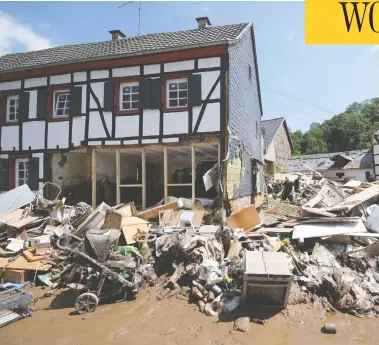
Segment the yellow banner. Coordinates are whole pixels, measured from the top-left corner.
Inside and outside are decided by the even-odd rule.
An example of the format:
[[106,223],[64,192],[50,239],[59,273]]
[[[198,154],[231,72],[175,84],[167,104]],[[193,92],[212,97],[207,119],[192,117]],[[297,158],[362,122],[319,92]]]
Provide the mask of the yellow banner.
[[368,1],[361,2],[355,1],[351,2],[331,0],[305,0],[305,44],[379,44],[379,1],[368,2]]

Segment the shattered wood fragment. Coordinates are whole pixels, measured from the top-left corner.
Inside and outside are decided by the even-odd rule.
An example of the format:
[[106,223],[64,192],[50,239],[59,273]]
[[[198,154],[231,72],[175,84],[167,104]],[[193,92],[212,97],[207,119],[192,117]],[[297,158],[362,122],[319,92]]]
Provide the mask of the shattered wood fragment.
[[253,229],[261,225],[262,223],[261,219],[254,205],[249,205],[251,206],[246,207],[230,216],[227,219],[228,226],[232,229],[242,228],[246,231]]
[[160,211],[169,210],[174,210],[183,206],[180,200],[170,203],[159,206],[150,208],[137,214],[137,217],[144,219],[147,219],[152,218],[158,216]]
[[278,216],[285,216],[289,218],[301,218],[300,211],[300,207],[295,205],[293,205],[283,202],[278,202],[271,208],[266,209],[265,212],[266,213],[270,214],[274,214]]
[[184,267],[182,262],[180,265],[176,267],[175,271],[170,278],[166,286],[168,288],[173,289],[175,286],[177,282],[181,276],[184,272]]

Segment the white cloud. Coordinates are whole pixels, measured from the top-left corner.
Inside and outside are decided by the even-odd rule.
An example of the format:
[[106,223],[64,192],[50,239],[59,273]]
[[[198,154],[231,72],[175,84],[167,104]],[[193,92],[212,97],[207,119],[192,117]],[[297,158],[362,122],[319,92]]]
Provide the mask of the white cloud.
[[290,32],[287,37],[287,40],[290,41],[295,37],[295,32]]
[[369,50],[370,53],[374,53],[379,52],[379,45],[374,45],[370,47]]
[[53,47],[52,43],[47,39],[41,36],[34,32],[32,28],[25,24],[19,22],[14,18],[10,16],[5,13],[0,11],[0,55],[8,54],[12,52],[12,48],[16,45],[21,45],[25,51],[31,51],[44,49]]
[[53,25],[52,24],[48,23],[42,23],[38,25],[41,27],[39,28],[49,28]]
[[202,6],[200,9],[201,11],[206,13],[210,11],[210,8],[206,6]]

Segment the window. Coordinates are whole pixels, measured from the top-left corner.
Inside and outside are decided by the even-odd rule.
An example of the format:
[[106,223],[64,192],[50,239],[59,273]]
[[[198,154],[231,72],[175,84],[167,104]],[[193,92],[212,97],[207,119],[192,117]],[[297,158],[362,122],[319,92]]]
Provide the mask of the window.
[[119,110],[122,111],[126,111],[139,109],[139,84],[138,82],[136,83],[124,83],[120,84]]
[[344,173],[336,173],[336,176],[339,178],[343,178],[345,176]]
[[259,133],[258,128],[258,122],[255,122],[255,136],[258,137],[258,131]]
[[249,77],[250,83],[252,80],[252,68],[250,64],[249,66]]
[[53,117],[56,118],[68,117],[69,116],[70,104],[70,91],[68,90],[62,90],[54,92],[53,97]]
[[166,86],[166,104],[167,108],[180,108],[188,106],[188,83],[187,79],[175,79],[173,80],[168,80]]
[[26,159],[16,159],[15,164],[16,162],[16,180],[16,187],[18,187],[24,184],[26,184],[28,183],[29,173],[29,161],[26,157]]
[[14,122],[18,121],[19,105],[19,96],[9,96],[8,98],[7,96],[6,113],[6,122]]

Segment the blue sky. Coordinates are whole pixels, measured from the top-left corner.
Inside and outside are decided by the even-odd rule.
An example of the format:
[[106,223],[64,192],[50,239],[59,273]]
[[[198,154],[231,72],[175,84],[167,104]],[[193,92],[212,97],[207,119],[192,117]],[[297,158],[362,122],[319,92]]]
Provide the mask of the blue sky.
[[[220,25],[253,21],[255,27],[258,61],[263,103],[264,119],[284,116],[287,120],[290,128],[306,130],[312,122],[321,122],[344,110],[348,105],[355,101],[361,101],[378,96],[379,66],[379,46],[358,45],[322,46],[312,46],[304,44],[304,2],[179,2],[143,2],[141,16],[141,34],[148,33],[181,30],[196,28],[195,17],[208,15],[213,25]],[[138,2],[119,8],[123,2],[43,2],[0,2],[0,54],[41,49],[53,46],[101,41],[110,39],[109,30],[119,29],[129,36],[137,35],[138,19]]]

